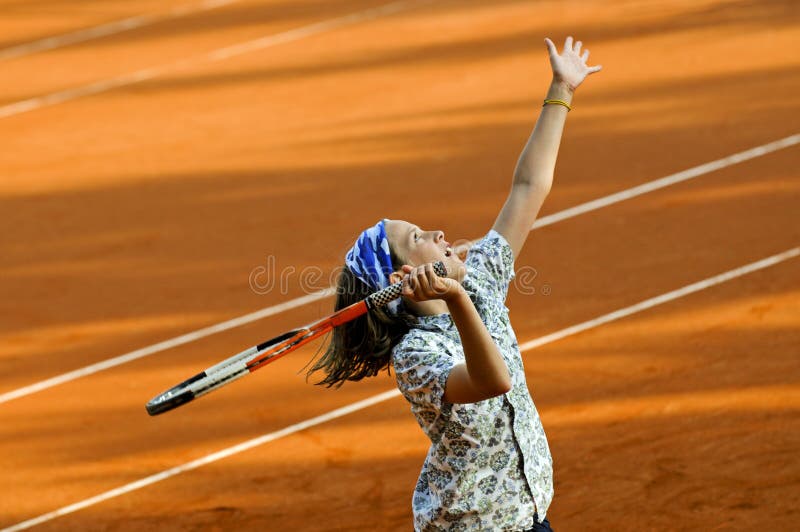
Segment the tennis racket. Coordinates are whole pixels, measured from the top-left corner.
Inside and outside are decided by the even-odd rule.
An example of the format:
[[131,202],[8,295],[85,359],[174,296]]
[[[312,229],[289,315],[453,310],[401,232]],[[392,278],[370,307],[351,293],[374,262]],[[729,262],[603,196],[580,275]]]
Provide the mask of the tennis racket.
[[[146,404],[146,411],[153,416],[169,411],[236,380],[280,358],[338,326],[353,320],[376,308],[382,307],[400,296],[402,283],[398,282],[383,289],[316,322],[280,335],[250,348],[217,364],[169,389],[155,397]],[[442,261],[434,263],[434,272],[441,277],[446,276],[447,270]]]

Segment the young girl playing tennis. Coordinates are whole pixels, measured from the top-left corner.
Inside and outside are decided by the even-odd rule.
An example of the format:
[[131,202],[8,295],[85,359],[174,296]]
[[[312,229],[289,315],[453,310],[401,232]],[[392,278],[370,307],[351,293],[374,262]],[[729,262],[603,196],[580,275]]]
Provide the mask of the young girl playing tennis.
[[[543,428],[528,389],[518,344],[504,304],[514,272],[513,259],[518,256],[551,185],[560,139],[575,89],[601,66],[587,67],[588,49],[581,54],[581,42],[568,37],[562,53],[546,38],[553,76],[539,119],[519,159],[508,198],[489,233],[471,247],[464,262],[445,239],[442,231],[426,231],[404,220],[382,220],[362,233],[346,257],[346,265],[338,281],[336,309],[341,309],[392,283],[403,281],[403,298],[334,330],[328,349],[310,371],[324,370],[326,377],[320,384],[335,385],[373,375],[393,365],[398,386],[431,444],[416,486],[412,502],[416,530],[552,530],[545,516],[553,496],[552,460]],[[448,277],[437,277],[430,263],[442,260],[448,269]]]

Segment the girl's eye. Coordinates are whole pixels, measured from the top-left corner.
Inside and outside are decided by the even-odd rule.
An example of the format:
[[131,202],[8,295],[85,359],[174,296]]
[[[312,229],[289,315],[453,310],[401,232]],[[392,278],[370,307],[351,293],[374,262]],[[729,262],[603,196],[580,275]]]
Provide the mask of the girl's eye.
[[417,241],[419,237],[418,233],[415,232],[414,236],[414,240]]

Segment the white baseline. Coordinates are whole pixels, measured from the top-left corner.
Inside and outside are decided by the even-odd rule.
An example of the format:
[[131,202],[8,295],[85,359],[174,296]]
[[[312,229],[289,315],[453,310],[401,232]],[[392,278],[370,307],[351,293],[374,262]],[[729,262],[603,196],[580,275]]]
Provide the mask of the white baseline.
[[366,21],[393,14],[432,0],[411,0],[391,3],[308,25],[238,44],[225,47],[194,57],[178,60],[168,64],[144,69],[99,81],[0,106],[0,119],[49,106],[70,101],[79,98],[93,95],[152,79],[158,76],[177,71],[202,63],[222,60],[242,54],[267,48]]
[[10,59],[45,51],[115,34],[140,28],[148,25],[177,18],[193,13],[205,11],[236,3],[241,0],[207,0],[196,4],[177,6],[162,14],[138,15],[102,24],[28,42],[5,48],[0,50],[0,60]]
[[[0,394],[0,404],[44,390],[89,375],[204,338],[208,336],[244,325],[324,298],[334,294],[335,288],[329,288],[269,307],[211,326],[207,327],[108,359],[19,388]],[[611,194],[541,218],[534,223],[533,229],[549,225],[641,195],[773,152],[800,143],[800,133],[753,148],[655,180]]]
[[[16,532],[77,511],[115,497],[125,494],[208,464],[248,450],[255,447],[344,416],[399,396],[400,392],[395,388],[313,418],[286,427],[280,430],[265,434],[181,465],[160,472],[59,509],[19,523],[4,529],[0,532]],[[541,346],[677,299],[742,276],[800,256],[800,247],[796,247],[780,253],[640,302],[527,342],[520,345],[520,351],[525,352]]]

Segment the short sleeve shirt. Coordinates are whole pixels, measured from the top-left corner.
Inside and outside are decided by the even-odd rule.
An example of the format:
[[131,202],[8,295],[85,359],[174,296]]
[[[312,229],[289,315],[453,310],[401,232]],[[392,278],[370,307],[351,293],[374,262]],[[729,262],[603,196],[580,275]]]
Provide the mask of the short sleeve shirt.
[[532,527],[534,512],[543,521],[553,496],[552,459],[544,430],[528,389],[519,348],[505,305],[509,283],[514,278],[513,251],[503,236],[492,230],[471,248],[465,264],[467,272],[463,285],[506,362],[512,381],[512,389],[504,395],[472,404],[449,404],[442,399],[451,367],[466,362],[459,334],[449,314],[418,317],[417,323],[392,350],[392,360],[399,389],[410,404],[412,412],[431,443],[415,489],[412,502],[415,531],[500,530],[524,530]]

